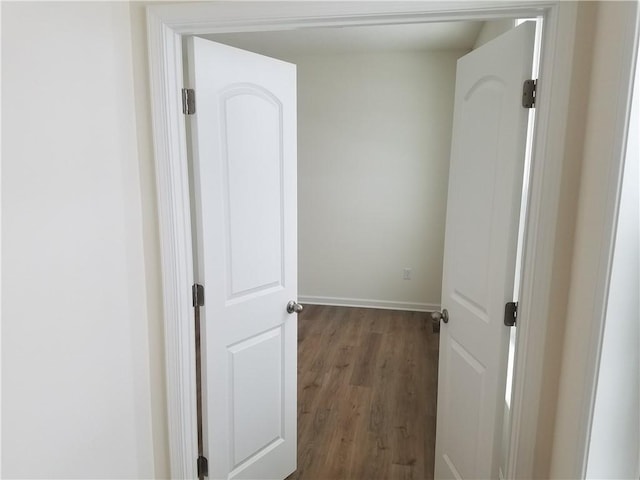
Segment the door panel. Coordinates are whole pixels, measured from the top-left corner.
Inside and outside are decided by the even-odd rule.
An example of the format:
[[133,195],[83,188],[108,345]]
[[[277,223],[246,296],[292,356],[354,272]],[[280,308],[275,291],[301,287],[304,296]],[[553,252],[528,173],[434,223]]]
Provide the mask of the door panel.
[[189,81],[196,94],[196,114],[188,117],[192,139],[197,261],[197,281],[205,286],[203,351],[204,359],[203,385],[205,454],[209,459],[209,478],[238,478],[283,479],[296,469],[297,316],[286,312],[287,301],[297,299],[296,148],[296,74],[295,65],[198,38],[188,40]]
[[232,428],[234,469],[253,456],[274,443],[283,439],[284,435],[282,407],[284,403],[282,387],[284,383],[282,368],[282,359],[283,343],[282,326],[240,342],[229,347],[231,388],[230,416],[233,420]]
[[447,437],[447,443],[444,449],[444,457],[451,468],[458,472],[459,478],[473,478],[476,459],[474,443],[478,437],[479,422],[481,413],[479,407],[481,403],[478,396],[469,396],[469,392],[480,392],[480,397],[485,389],[485,367],[473,358],[466,349],[452,339],[448,355],[448,362],[450,366],[451,374],[444,393],[445,397],[450,399],[448,412],[451,414],[455,412],[456,418],[447,418],[453,429]]
[[436,478],[498,478],[509,330],[503,323],[504,304],[512,299],[528,113],[521,105],[522,83],[531,75],[535,24],[527,22],[458,60],[446,225],[443,276],[442,307],[449,310],[449,322],[441,326],[436,449]]
[[282,285],[284,272],[283,257],[283,219],[281,214],[284,204],[282,185],[282,105],[272,95],[254,86],[233,86],[222,94],[222,146],[226,179],[226,222],[229,231],[227,268],[228,272],[229,300],[249,294]]

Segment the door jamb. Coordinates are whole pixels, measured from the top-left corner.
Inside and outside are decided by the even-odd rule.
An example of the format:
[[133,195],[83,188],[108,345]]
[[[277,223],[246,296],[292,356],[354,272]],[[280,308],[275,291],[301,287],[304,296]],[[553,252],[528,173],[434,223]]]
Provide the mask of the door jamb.
[[[167,386],[168,426],[171,474],[173,478],[195,478],[197,453],[195,375],[194,321],[191,300],[191,285],[194,280],[186,133],[181,104],[180,91],[183,86],[182,36],[190,34],[277,30],[323,26],[407,23],[453,20],[471,20],[543,15],[545,23],[542,44],[537,120],[531,169],[530,197],[526,231],[516,357],[507,478],[532,478],[545,345],[550,297],[554,244],[568,115],[568,105],[577,11],[575,2],[510,0],[454,3],[418,1],[408,2],[212,2],[193,4],[163,4],[147,6],[147,20],[153,134],[158,200],[162,270]],[[537,327],[531,327],[533,318]]]

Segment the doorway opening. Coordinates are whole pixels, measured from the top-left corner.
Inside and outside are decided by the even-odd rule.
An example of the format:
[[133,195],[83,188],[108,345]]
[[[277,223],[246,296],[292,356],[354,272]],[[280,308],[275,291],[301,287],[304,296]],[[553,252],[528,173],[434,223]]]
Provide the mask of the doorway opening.
[[[393,305],[395,307],[401,307],[403,303],[407,304],[408,309],[412,310],[416,310],[429,311],[438,306],[437,296],[435,301],[430,301],[422,302],[418,301],[396,300],[374,299],[374,304],[372,305],[367,305],[366,302],[364,304],[361,302],[362,298],[358,299],[354,302],[354,298],[348,294],[346,295],[326,295],[328,294],[320,295],[305,295],[306,292],[302,291],[301,296],[301,300],[305,301],[305,296],[308,303],[343,305],[349,305],[351,304],[360,307],[364,307],[371,306],[379,308],[389,308],[389,305]],[[247,48],[246,44],[241,43],[251,36],[254,35],[260,39],[260,43],[263,48],[265,45],[264,39],[265,35],[264,33],[260,34],[255,34],[247,33],[245,34],[236,34],[230,35],[243,40],[238,40],[230,42],[229,39],[225,40],[223,34],[222,36],[218,35],[209,36],[207,37],[211,39],[217,41],[221,43],[231,44],[235,46],[241,46],[243,49],[253,51],[259,53],[265,53],[264,49],[259,46],[251,48]],[[433,269],[425,268],[421,266],[423,268],[416,268],[412,266],[402,268],[401,272],[403,281],[412,280],[412,275],[415,275],[417,273],[422,273],[424,277],[441,278],[441,262],[440,265],[440,272],[431,273],[433,270],[437,270],[437,268]],[[433,186],[424,188],[424,184],[422,187],[427,191],[432,193],[439,185],[440,189],[440,193],[442,193],[442,185],[444,185],[444,196],[446,200],[446,176],[449,170],[445,168],[441,168],[440,174],[443,170],[445,174],[445,180],[443,183],[441,179],[435,179],[435,189]],[[444,244],[444,215],[441,211],[440,217],[442,226],[440,234],[440,245]],[[394,227],[389,230],[406,235],[407,231],[401,227]],[[400,214],[411,209],[396,209],[392,211],[393,216],[402,216],[398,214]],[[317,222],[319,215],[305,215],[301,211],[301,218],[310,218]],[[506,432],[508,432],[508,424],[509,423],[505,422],[504,426],[505,438],[502,440],[506,443],[504,444],[508,443],[508,439],[506,436]],[[450,123],[445,120],[446,115],[439,115],[440,125]],[[527,211],[525,205],[527,197],[526,193],[523,193],[523,205],[522,209],[523,213]],[[281,59],[291,61],[291,57],[286,58],[281,58],[286,55],[275,55],[271,53],[267,56],[271,56],[276,58],[280,57]],[[333,187],[340,180],[345,181],[344,175],[342,177],[334,177],[333,182]],[[416,197],[411,200],[416,204],[429,204],[434,202],[421,201],[416,202]],[[503,458],[504,462],[501,471],[504,472],[504,465],[506,462],[507,455],[505,450],[503,448]],[[524,230],[524,223],[522,223],[520,231],[521,233],[520,237],[521,239],[520,245],[522,245],[522,241]],[[361,219],[363,215],[357,214],[352,216],[354,220]],[[339,130],[340,126],[339,122],[333,122],[333,127]],[[446,144],[450,143],[450,133],[448,139],[445,133],[445,141],[442,143]],[[318,197],[325,199],[332,196],[325,194],[318,195]],[[316,165],[320,165],[327,169],[326,163],[315,162]],[[348,191],[349,183],[347,183],[342,185],[343,189]],[[376,209],[371,209],[371,204],[364,202],[366,206],[368,206],[370,211],[376,211]],[[315,258],[321,258],[326,261],[326,256],[320,255],[316,255]],[[337,203],[344,208],[347,204],[342,201]],[[320,230],[324,231],[330,231],[333,229],[325,227]],[[384,177],[383,180],[388,180],[391,173],[387,172],[387,177]],[[392,170],[399,171],[398,165],[394,165],[394,169]],[[435,135],[434,139],[435,138],[439,138],[442,140],[442,135]],[[269,35],[276,35],[277,37],[277,32],[269,32]],[[371,301],[371,298],[367,298],[367,295],[364,295],[364,300],[368,300]],[[509,411],[505,410],[505,418],[508,418],[508,412]],[[448,155],[442,155],[441,151],[441,157],[448,159]],[[380,192],[381,186],[379,183],[376,187]],[[507,393],[504,399],[510,398],[509,392]],[[314,268],[309,269],[317,272],[318,266]],[[434,223],[432,221],[431,223],[427,222],[427,224],[433,227]],[[378,207],[380,208],[384,208],[384,204],[379,204]],[[308,206],[314,206],[312,202],[308,202]],[[450,107],[451,113],[453,109],[452,101]],[[447,97],[441,93],[441,99]],[[299,60],[291,63],[300,64]],[[525,215],[521,215],[521,219],[525,219]],[[362,241],[358,241],[357,244],[362,245]],[[367,27],[353,27],[356,28],[362,29]],[[390,198],[396,198],[392,193]],[[509,402],[507,399],[507,409],[509,406]],[[291,32],[286,32],[285,35],[291,34]],[[438,237],[438,232],[436,232],[435,237]],[[317,66],[317,59],[316,57],[315,65]],[[522,246],[519,249],[520,253],[522,250]],[[301,273],[303,270],[304,266],[301,267]],[[515,336],[514,338],[513,345],[515,345]],[[317,129],[318,125],[316,125],[313,127]],[[417,175],[413,175],[413,177],[420,177]],[[357,193],[357,188],[356,191],[356,198],[358,198]],[[450,96],[452,97],[452,87]],[[327,217],[331,218],[331,215],[327,215]],[[366,264],[368,262],[362,262],[362,264]],[[531,144],[531,141],[528,141],[529,145]],[[518,282],[519,284],[519,273],[518,276]],[[353,196],[353,192],[351,192],[351,196]],[[390,202],[382,202],[387,204]],[[335,222],[335,214],[333,219]],[[379,304],[375,304],[376,300]],[[361,195],[359,200],[362,200]],[[304,222],[300,221],[301,225]],[[373,275],[368,275],[369,278]],[[452,117],[450,113],[449,118]],[[344,169],[341,171],[344,173]],[[410,223],[416,223],[415,221]],[[358,283],[357,281],[352,283]],[[440,289],[438,288],[438,294]],[[389,126],[387,124],[387,129]],[[366,167],[365,170],[360,171],[366,171]],[[342,222],[337,222],[340,224]],[[425,239],[423,237],[421,240]],[[325,239],[325,244],[327,243]],[[513,355],[511,357],[513,360]],[[313,100],[310,102],[313,103]],[[324,80],[326,81],[326,77]],[[526,171],[528,172],[528,168]],[[438,243],[437,241],[434,243]],[[398,310],[401,308],[397,308]],[[512,24],[513,27],[513,21]],[[289,46],[290,49],[290,43]],[[530,154],[530,148],[529,151]],[[335,269],[334,272],[335,275]]]
[[[555,248],[553,232],[559,215],[560,183],[570,106],[567,102],[571,84],[570,78],[574,50],[573,35],[577,20],[576,6],[558,2],[531,3],[515,0],[501,5],[451,5],[416,2],[395,5],[366,2],[355,4],[330,3],[321,5],[306,2],[241,4],[217,2],[188,5],[182,4],[148,6],[147,14],[154,142],[158,188],[166,354],[170,463],[173,476],[184,478],[196,476],[196,441],[193,313],[191,290],[187,293],[184,286],[192,284],[194,279],[189,203],[188,166],[185,147],[187,143],[180,97],[175,95],[183,86],[181,41],[183,36],[212,32],[237,32],[294,29],[324,26],[343,26],[484,19],[494,17],[544,16],[546,25],[543,42],[543,71],[545,82],[538,103],[538,130],[536,134],[530,199],[531,205],[527,231],[520,332],[518,336],[518,357],[515,367],[516,377],[507,477],[530,477],[533,471],[539,419],[537,414],[541,399],[543,356],[546,340],[544,335],[549,321],[546,315],[552,304],[548,287],[552,280],[552,265]],[[536,312],[535,326],[529,320]]]

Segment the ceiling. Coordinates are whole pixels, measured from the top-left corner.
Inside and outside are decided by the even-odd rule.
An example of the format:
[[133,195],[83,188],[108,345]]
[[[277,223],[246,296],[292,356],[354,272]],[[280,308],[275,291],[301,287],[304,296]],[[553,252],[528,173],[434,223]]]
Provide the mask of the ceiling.
[[201,37],[254,52],[276,57],[305,54],[334,54],[375,51],[379,52],[408,51],[471,50],[484,22],[478,21],[454,22],[425,23],[413,24],[312,28],[283,31],[250,32],[201,35]]

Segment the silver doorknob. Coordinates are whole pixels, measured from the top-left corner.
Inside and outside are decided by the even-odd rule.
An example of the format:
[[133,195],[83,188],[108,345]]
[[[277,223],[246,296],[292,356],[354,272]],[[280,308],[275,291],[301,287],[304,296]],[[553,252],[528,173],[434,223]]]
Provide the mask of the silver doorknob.
[[431,313],[431,317],[434,322],[439,322],[441,319],[443,323],[448,323],[449,319],[448,309],[443,309],[442,312],[437,312],[439,311],[433,312]]
[[440,321],[445,322],[443,323],[448,323],[449,319],[449,315],[447,309],[443,309],[441,313],[437,311],[431,313],[432,324],[433,332],[437,334],[440,330]]
[[302,312],[303,310],[303,306],[293,300],[288,302],[286,309],[289,314],[298,313]]

